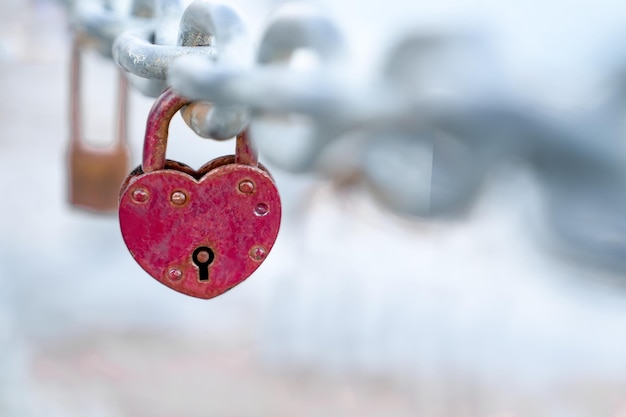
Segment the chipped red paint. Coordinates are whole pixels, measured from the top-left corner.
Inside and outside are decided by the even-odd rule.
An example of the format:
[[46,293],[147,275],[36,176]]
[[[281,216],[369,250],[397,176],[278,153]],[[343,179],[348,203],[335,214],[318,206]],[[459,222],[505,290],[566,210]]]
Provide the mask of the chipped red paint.
[[[257,269],[270,251],[276,239],[280,225],[281,205],[279,194],[272,177],[265,170],[256,165],[256,155],[250,146],[245,132],[237,137],[236,156],[216,158],[197,171],[188,168],[178,169],[179,164],[165,161],[168,125],[175,112],[189,102],[166,90],[153,106],[148,121],[144,146],[143,171],[135,171],[126,181],[120,197],[119,210],[120,226],[125,243],[135,260],[155,279],[174,290],[195,297],[208,299],[221,294],[243,281]],[[208,280],[202,278],[199,265],[194,263],[193,254],[198,247],[209,247],[215,255],[208,267]],[[147,201],[138,202],[133,197],[137,189],[146,191]],[[240,192],[241,182],[253,183],[252,192]],[[260,216],[256,213],[258,206],[267,207],[267,214]],[[181,203],[180,193],[187,198]],[[178,196],[173,203],[172,195]],[[258,256],[261,249],[263,256]]]

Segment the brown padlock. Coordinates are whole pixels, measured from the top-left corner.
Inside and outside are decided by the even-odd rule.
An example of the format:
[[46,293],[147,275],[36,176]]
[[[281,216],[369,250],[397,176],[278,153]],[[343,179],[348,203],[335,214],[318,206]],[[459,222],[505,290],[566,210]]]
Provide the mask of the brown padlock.
[[70,140],[68,160],[69,164],[69,200],[71,204],[92,211],[113,213],[117,208],[120,185],[128,174],[130,161],[130,153],[127,143],[127,125],[128,81],[120,69],[119,78],[117,124],[117,136],[112,144],[105,147],[98,147],[88,144],[83,140],[80,96],[81,84],[81,51],[84,41],[80,35],[76,35],[73,42],[71,62],[70,99]]

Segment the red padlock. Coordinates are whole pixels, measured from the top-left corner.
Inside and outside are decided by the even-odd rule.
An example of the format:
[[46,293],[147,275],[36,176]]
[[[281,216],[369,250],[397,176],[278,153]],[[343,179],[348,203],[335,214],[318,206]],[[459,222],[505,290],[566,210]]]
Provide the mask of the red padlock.
[[185,165],[165,158],[169,124],[176,112],[191,102],[167,89],[156,101],[149,114],[145,135],[142,165],[133,171],[122,186],[119,204],[119,217],[122,235],[131,254],[141,267],[162,284],[186,295],[207,299],[221,294],[243,281],[253,273],[268,255],[276,239],[280,227],[281,205],[279,194],[273,179],[266,169],[257,163],[257,157],[249,142],[246,131],[237,136],[236,154],[215,159],[196,171]]

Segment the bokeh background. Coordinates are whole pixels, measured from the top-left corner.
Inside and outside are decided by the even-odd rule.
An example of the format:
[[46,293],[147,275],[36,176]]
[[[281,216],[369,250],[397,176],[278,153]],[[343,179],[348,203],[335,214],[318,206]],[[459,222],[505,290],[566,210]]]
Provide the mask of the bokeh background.
[[[3,0],[0,5],[0,183],[3,197],[0,201],[0,416],[6,417],[409,416],[626,416],[626,226],[620,171],[589,185],[575,167],[547,187],[544,172],[519,157],[491,164],[469,205],[452,216],[408,216],[391,208],[365,184],[333,176],[334,171],[296,175],[274,167],[273,171],[283,198],[284,217],[278,241],[267,261],[249,280],[222,296],[206,302],[172,292],[148,277],[126,252],[115,216],[99,216],[71,207],[67,202],[68,88],[71,32],[65,5],[53,0]],[[626,4],[620,1],[563,0],[512,2],[485,0],[406,3],[392,2],[318,1],[343,31],[347,42],[346,65],[357,79],[368,80],[379,72],[391,47],[408,33],[473,41],[430,69],[434,86],[443,79],[471,98],[503,95],[564,129],[584,133],[581,140],[593,150],[599,147],[626,164],[626,137],[622,101]],[[84,100],[86,137],[105,143],[113,135],[116,77],[114,63],[94,53],[85,58]],[[196,167],[216,156],[232,152],[233,143],[199,140],[178,116],[173,122],[168,156]],[[249,26],[251,39],[258,39],[268,17],[282,2],[232,0]],[[146,115],[153,101],[134,91],[130,100],[130,141],[138,165]],[[403,165],[386,152],[394,146],[382,144],[366,161],[395,168],[391,181],[404,182]],[[436,156],[409,161],[428,176],[437,162]],[[568,149],[567,141],[547,156],[545,164],[559,166],[560,149]],[[483,162],[469,153],[461,161],[470,166]],[[616,184],[597,196],[594,191],[614,178]]]

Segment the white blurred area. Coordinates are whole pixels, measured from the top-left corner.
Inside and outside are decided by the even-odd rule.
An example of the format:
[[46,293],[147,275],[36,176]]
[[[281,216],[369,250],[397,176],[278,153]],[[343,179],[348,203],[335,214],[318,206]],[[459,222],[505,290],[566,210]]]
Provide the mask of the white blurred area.
[[[50,0],[2,0],[0,6],[0,148],[2,198],[0,202],[0,417],[139,417],[422,416],[427,417],[626,416],[626,289],[624,272],[581,260],[560,251],[548,232],[545,197],[534,174],[522,163],[495,167],[466,215],[452,220],[403,219],[386,209],[362,186],[273,171],[283,198],[284,216],[279,239],[267,261],[249,280],[222,296],[208,302],[185,297],[158,284],[135,263],[124,246],[115,216],[96,216],[70,207],[66,201],[65,155],[68,138],[69,31],[62,6]],[[405,31],[481,29],[495,48],[501,82],[536,105],[565,112],[593,107],[611,70],[621,64],[626,2],[508,2],[448,0],[434,3],[331,1],[322,3],[345,31],[358,78],[379,70],[386,48]],[[85,64],[86,136],[101,140],[111,136],[116,78],[112,63],[93,54]],[[213,157],[232,152],[233,144],[198,140],[178,116],[173,122],[168,157],[197,167]],[[152,101],[135,93],[131,102],[130,142],[138,165],[145,119]],[[240,2],[236,3],[254,34],[262,29],[264,19],[280,2]]]

